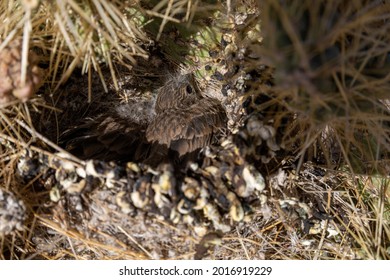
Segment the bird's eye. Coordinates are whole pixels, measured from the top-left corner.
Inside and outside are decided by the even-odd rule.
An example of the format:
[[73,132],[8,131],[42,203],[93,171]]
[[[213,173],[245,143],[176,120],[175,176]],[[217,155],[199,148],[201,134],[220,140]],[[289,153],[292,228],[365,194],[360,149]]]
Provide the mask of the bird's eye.
[[186,92],[189,94],[193,93],[193,89],[191,85],[187,85],[186,88]]

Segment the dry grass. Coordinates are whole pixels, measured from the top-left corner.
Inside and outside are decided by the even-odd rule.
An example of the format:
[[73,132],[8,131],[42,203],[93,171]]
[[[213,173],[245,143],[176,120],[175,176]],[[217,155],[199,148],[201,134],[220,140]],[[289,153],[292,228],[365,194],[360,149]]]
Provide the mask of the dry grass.
[[[50,179],[51,169],[41,169],[39,162],[34,164],[35,172],[33,177],[23,180],[17,175],[20,161],[27,151],[44,156],[59,158],[84,167],[84,162],[67,154],[51,136],[36,132],[36,117],[42,115],[59,116],[63,113],[45,99],[60,100],[59,94],[64,83],[78,71],[88,74],[87,84],[80,83],[86,92],[85,107],[94,97],[94,77],[99,77],[105,91],[121,89],[122,77],[118,73],[123,66],[132,74],[140,58],[149,57],[148,48],[158,41],[164,55],[174,64],[184,61],[198,70],[209,64],[219,65],[212,56],[196,45],[193,38],[204,41],[203,48],[221,51],[226,68],[218,68],[225,77],[236,79],[265,64],[275,67],[273,86],[269,88],[268,79],[259,81],[260,86],[251,88],[248,94],[258,94],[257,90],[272,91],[270,104],[281,103],[293,117],[283,131],[285,153],[277,159],[276,168],[261,167],[267,180],[267,202],[222,236],[222,242],[211,249],[205,258],[216,259],[390,259],[390,187],[390,126],[389,101],[390,5],[383,1],[304,1],[300,2],[267,0],[258,8],[255,1],[228,1],[223,13],[214,13],[216,7],[207,1],[170,0],[160,1],[117,1],[95,0],[86,3],[78,1],[0,1],[0,53],[13,41],[20,41],[20,84],[26,83],[34,63],[44,70],[43,84],[35,97],[30,96],[27,102],[21,102],[14,93],[7,92],[8,101],[0,104],[0,187],[26,206],[26,214],[21,230],[15,229],[10,233],[0,233],[0,259],[187,259],[195,257],[200,240],[187,225],[169,223],[152,214],[141,212],[131,215],[122,212],[117,206],[115,189],[98,187],[78,195],[67,195],[58,200],[54,199],[57,186]],[[64,129],[57,117],[49,117],[58,137]],[[219,49],[221,37],[228,43],[228,50]],[[209,29],[201,27],[209,16],[212,20]],[[271,111],[275,119],[287,112]],[[172,35],[177,28],[183,28],[182,35]],[[32,50],[36,56],[35,62],[28,60]],[[263,41],[256,37],[260,25]],[[199,75],[206,79],[208,74],[202,70]],[[5,204],[0,200],[0,215]],[[261,56],[261,60],[253,60],[252,56]],[[256,11],[261,10],[262,21]],[[230,71],[239,67],[239,73]],[[243,18],[244,25],[237,24]]]
[[67,1],[29,1],[9,1],[0,3],[1,21],[5,23],[0,28],[0,35],[2,39],[1,49],[9,42],[20,38],[23,42],[23,57],[27,57],[29,49],[39,48],[40,54],[40,62],[45,64],[48,68],[46,72],[47,82],[51,88],[56,89],[69,78],[76,67],[81,68],[83,73],[89,73],[93,70],[99,73],[102,79],[101,67],[102,63],[108,65],[111,73],[114,84],[118,90],[114,68],[113,60],[120,64],[131,66],[135,61],[135,57],[147,57],[147,54],[140,44],[148,44],[150,40],[140,28],[144,17],[135,9],[136,1],[104,1],[96,0],[87,3],[83,3],[71,0]]

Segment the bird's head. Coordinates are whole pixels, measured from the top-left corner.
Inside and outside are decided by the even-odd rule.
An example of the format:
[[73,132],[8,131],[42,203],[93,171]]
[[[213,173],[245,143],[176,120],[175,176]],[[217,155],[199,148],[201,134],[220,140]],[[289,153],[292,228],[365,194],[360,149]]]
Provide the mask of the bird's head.
[[189,106],[195,103],[202,98],[202,96],[194,78],[191,74],[179,74],[170,77],[166,82],[158,91],[155,108],[156,114],[158,114],[168,109],[173,108],[184,108]]

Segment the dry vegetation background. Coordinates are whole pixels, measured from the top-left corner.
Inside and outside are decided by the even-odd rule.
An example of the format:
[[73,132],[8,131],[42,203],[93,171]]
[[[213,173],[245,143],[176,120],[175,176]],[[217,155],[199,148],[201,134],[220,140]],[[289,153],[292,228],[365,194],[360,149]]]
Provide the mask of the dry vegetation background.
[[[172,0],[157,1],[55,0],[16,0],[0,2],[0,258],[5,259],[182,259],[200,258],[221,259],[390,259],[390,187],[390,4],[386,1],[312,1],[250,0],[208,1]],[[76,180],[87,168],[87,163],[67,153],[59,141],[61,133],[87,115],[97,114],[100,109],[94,105],[117,97],[126,100],[137,84],[137,98],[143,98],[162,83],[161,66],[170,70],[191,69],[202,88],[212,84],[217,96],[221,95],[229,114],[231,132],[226,138],[233,143],[215,148],[216,157],[203,163],[202,170],[209,171],[224,166],[241,180],[229,185],[234,191],[235,184],[255,185],[254,202],[239,198],[244,214],[233,213],[232,207],[225,212],[217,207],[222,217],[214,218],[205,211],[202,227],[187,220],[164,219],[148,210],[135,211],[124,198],[122,179],[109,174],[96,174],[98,183]],[[150,172],[129,164],[133,180]],[[154,176],[172,181],[172,174],[162,168],[154,170]],[[257,145],[260,130],[269,133],[274,141]],[[215,187],[227,183],[214,174],[207,173]],[[59,179],[72,182],[69,189]],[[259,175],[248,178],[246,170]],[[260,182],[265,179],[264,189]]]

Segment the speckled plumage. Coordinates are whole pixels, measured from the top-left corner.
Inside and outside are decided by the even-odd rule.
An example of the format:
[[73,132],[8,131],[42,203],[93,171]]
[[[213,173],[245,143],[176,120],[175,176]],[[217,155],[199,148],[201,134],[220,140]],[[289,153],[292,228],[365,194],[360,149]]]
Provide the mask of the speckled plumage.
[[[88,121],[67,132],[65,139],[67,149],[84,159],[114,160],[143,162],[154,165],[164,161],[176,161],[192,155],[202,148],[213,143],[215,137],[226,125],[226,114],[224,109],[217,100],[203,97],[192,76],[180,74],[169,78],[163,86],[159,88],[152,112],[142,111],[148,116],[139,121],[140,117],[131,115],[109,110],[108,112]],[[123,106],[119,109],[123,112]]]

